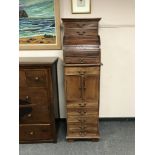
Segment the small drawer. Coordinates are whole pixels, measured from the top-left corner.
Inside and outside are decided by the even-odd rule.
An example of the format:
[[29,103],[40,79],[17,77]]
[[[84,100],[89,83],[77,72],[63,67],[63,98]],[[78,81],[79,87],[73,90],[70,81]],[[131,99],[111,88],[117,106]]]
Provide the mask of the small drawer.
[[87,108],[91,108],[98,107],[99,106],[98,102],[88,101],[90,102],[85,101],[81,102],[83,101],[79,102],[72,102],[68,101],[67,104],[67,108],[83,108],[81,107]]
[[[95,47],[85,47],[85,48],[82,46],[65,46],[63,50],[64,54],[64,58],[67,57],[89,57],[87,58],[91,57],[89,58],[94,57],[92,58],[96,57],[100,57],[100,50],[99,48],[95,49],[93,48]],[[89,48],[91,49],[86,49]]]
[[74,124],[76,125],[68,124],[67,125],[67,135],[72,136],[79,137],[83,137],[94,136],[98,135],[98,131],[99,133],[98,129],[98,125],[94,124],[90,125],[82,125]]
[[98,34],[98,29],[97,28],[91,29],[87,29],[73,28],[68,28],[64,29],[64,35],[67,36],[72,36],[76,37],[74,36],[81,37],[86,36],[84,37],[89,36],[97,36]]
[[75,109],[71,108],[67,108],[67,115],[68,117],[75,116],[82,116],[82,117],[94,115],[92,116],[98,116],[98,112],[99,113],[97,108],[75,108],[77,109],[73,108]]
[[87,75],[91,74],[89,75],[99,75],[100,69],[100,67],[65,67],[65,75],[79,75],[83,74]]
[[71,123],[69,124],[76,123],[82,123],[91,124],[93,122],[95,124],[99,123],[98,122],[98,117],[97,116],[93,116],[81,117],[73,117],[69,116],[67,119],[67,123]]
[[27,86],[32,87],[47,87],[48,85],[48,70],[44,69],[36,70],[38,69],[25,69],[25,73]]
[[64,27],[71,28],[97,28],[98,26],[98,22],[90,22],[86,21],[88,22],[64,22]]
[[86,35],[85,36],[79,35],[78,36],[76,35],[72,36],[74,35],[66,35],[68,36],[64,36],[63,39],[63,44],[64,46],[71,45],[76,46],[74,45],[78,46],[77,45],[87,46],[91,46],[95,48],[96,47],[98,47],[99,49],[100,43],[100,37],[96,35],[92,36]]
[[54,135],[54,129],[52,125],[20,125],[19,133],[19,137],[20,141],[29,141],[33,140],[31,141],[36,140],[48,140],[53,139]]
[[[37,106],[27,107],[20,107],[19,112],[20,116],[19,114],[20,118],[19,116],[19,123],[22,124],[26,124],[41,123],[51,123],[52,119],[51,121],[49,107],[47,106],[43,106],[35,105]],[[32,110],[29,110],[30,109]]]
[[49,100],[48,102],[49,99],[47,90],[44,88],[38,88],[40,89],[36,88],[19,88],[19,96],[20,100],[24,101],[30,104],[42,105],[46,105],[49,104]]
[[64,60],[66,64],[80,64],[78,63],[83,64],[93,64],[100,63],[100,57],[65,57]]

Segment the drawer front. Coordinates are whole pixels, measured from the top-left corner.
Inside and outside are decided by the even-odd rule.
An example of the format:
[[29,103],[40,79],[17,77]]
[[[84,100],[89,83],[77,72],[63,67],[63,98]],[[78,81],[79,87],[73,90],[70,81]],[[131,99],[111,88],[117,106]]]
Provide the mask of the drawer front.
[[82,137],[94,136],[98,135],[98,125],[96,124],[92,124],[90,125],[86,124],[88,125],[83,125],[73,124],[75,125],[71,124],[67,124],[68,129],[67,127],[67,133],[69,136]]
[[98,22],[64,22],[64,27],[71,28],[97,28],[98,26]]
[[[49,104],[48,90],[47,92],[47,90],[43,88],[38,88],[40,89],[36,88],[20,88],[19,91],[19,96],[20,100],[26,101],[27,103],[37,105],[43,105],[47,104],[45,105]],[[22,104],[21,102],[20,104]]]
[[64,59],[65,63],[74,64],[80,64],[78,63],[83,64],[93,64],[100,63],[100,57],[65,57]]
[[64,57],[76,57],[74,56],[79,57],[100,57],[100,49],[96,49],[96,50],[92,48],[93,49],[90,49],[86,50],[88,49],[83,49],[82,45],[81,47],[78,47],[74,46],[76,47],[68,46],[66,47],[65,47],[63,51],[64,53]]
[[93,109],[85,108],[77,108],[75,109],[67,108],[67,117],[76,116],[80,117],[81,116],[86,117],[84,116],[89,116],[93,115],[94,116],[98,116],[99,113],[97,108],[91,108]]
[[93,35],[95,36],[75,36],[77,35],[73,36],[69,35],[71,36],[64,36],[63,40],[63,44],[64,46],[71,45],[75,46],[75,45],[79,46],[77,45],[88,46],[94,46],[95,49],[95,46],[99,48],[100,42],[100,37],[96,35],[97,36]]
[[100,67],[65,67],[65,75],[79,75],[83,73],[86,74],[95,75],[93,74],[98,75],[99,75],[100,69]]
[[84,107],[85,108],[95,108],[99,106],[98,102],[89,101],[89,102],[84,101],[82,102],[83,101],[79,102],[72,102],[68,101],[67,104],[67,108],[80,108]]
[[80,117],[73,116],[69,116],[67,119],[67,123],[80,123],[91,124],[93,122],[95,124],[99,123],[98,122],[98,117],[94,116]]
[[92,29],[88,29],[74,28],[68,28],[64,29],[64,35],[67,36],[75,36],[79,37],[88,36],[97,36],[98,34],[98,29],[96,28]]
[[37,106],[27,107],[21,107],[19,110],[20,118],[19,123],[22,124],[26,124],[41,123],[51,123],[52,121],[50,116],[51,116],[49,109],[49,107],[47,106],[43,106],[35,105]]
[[48,140],[53,139],[55,133],[54,128],[52,125],[20,125],[19,133],[19,137],[20,141],[24,141],[39,140]]
[[24,72],[25,70],[26,82],[27,86],[30,87],[47,87],[48,85],[48,70],[46,69],[25,69]]

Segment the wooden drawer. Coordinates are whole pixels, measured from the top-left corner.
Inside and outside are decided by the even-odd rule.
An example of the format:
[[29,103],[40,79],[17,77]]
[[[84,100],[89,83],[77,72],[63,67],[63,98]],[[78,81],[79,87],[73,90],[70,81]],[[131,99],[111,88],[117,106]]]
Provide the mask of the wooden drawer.
[[74,28],[65,28],[64,31],[64,35],[67,36],[74,36],[75,38],[75,36],[79,37],[88,36],[97,36],[98,34],[98,29],[96,28],[92,29],[88,29]]
[[85,49],[81,46],[66,46],[64,49],[64,58],[67,57],[100,57],[100,50],[99,48],[95,49],[94,50],[92,46],[92,48],[88,47],[89,48],[91,49]]
[[99,48],[100,42],[100,37],[96,35],[90,37],[89,35],[85,36],[79,35],[80,36],[67,35],[69,36],[64,36],[63,41],[63,45],[85,45],[85,46],[89,45],[93,46],[98,45]]
[[64,22],[64,27],[71,28],[97,28],[98,26],[98,22],[92,22],[94,21],[90,22]]
[[93,74],[97,75],[95,74],[99,75],[100,69],[99,67],[65,67],[65,75],[73,75],[88,74],[93,75]]
[[81,102],[83,101],[79,102],[81,101],[77,102],[73,102],[69,101],[67,103],[67,108],[79,108],[83,107],[88,108],[94,108],[95,106],[95,108],[99,106],[97,100],[96,102],[90,101],[89,102],[85,101]]
[[73,124],[75,125],[71,124],[67,124],[68,129],[67,127],[67,133],[69,136],[82,137],[86,137],[94,135],[94,136],[98,135],[98,125],[96,124],[92,124],[90,125],[86,124],[88,125],[83,125]]
[[26,124],[41,123],[50,123],[52,122],[52,118],[50,116],[49,106],[45,105],[47,106],[34,105],[36,106],[29,107],[25,107],[27,106],[23,107],[21,106],[19,110],[20,116],[20,118],[19,123],[22,124]]
[[51,125],[20,125],[19,133],[20,141],[25,141],[29,140],[27,141],[34,140],[44,140],[53,139],[55,131],[54,130],[53,126]]
[[20,87],[28,86],[29,87],[47,87],[48,83],[48,70],[46,69],[23,69],[25,70],[20,70],[19,75],[20,79],[19,81],[20,83],[19,82]]
[[73,108],[67,108],[67,117],[76,116],[80,117],[81,116],[85,117],[83,116],[89,116],[93,115],[94,116],[98,116],[98,112],[99,114],[98,109],[97,107],[95,108],[75,108],[77,109]]
[[19,97],[22,102],[22,100],[28,102],[30,104],[43,105],[47,104],[45,105],[49,104],[49,100],[48,97],[49,99],[48,95],[48,91],[44,88],[38,88],[40,89],[36,88],[19,88]]
[[99,123],[98,122],[98,118],[99,117],[95,116],[91,115],[93,116],[82,117],[70,116],[67,118],[67,123],[82,123],[91,124],[93,122],[95,124]]
[[65,63],[72,64],[80,64],[78,63],[83,64],[93,64],[100,63],[100,57],[65,57],[64,59]]

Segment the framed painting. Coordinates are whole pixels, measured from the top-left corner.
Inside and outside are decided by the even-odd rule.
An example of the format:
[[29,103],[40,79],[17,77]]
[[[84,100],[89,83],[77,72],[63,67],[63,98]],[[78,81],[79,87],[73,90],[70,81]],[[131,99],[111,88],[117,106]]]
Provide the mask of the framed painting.
[[71,2],[72,8],[72,13],[75,14],[86,14],[91,13],[91,0],[71,0],[72,4]]
[[59,0],[19,0],[19,49],[23,50],[36,49],[40,50],[41,49],[59,49],[61,48],[60,43],[60,25],[59,6]]

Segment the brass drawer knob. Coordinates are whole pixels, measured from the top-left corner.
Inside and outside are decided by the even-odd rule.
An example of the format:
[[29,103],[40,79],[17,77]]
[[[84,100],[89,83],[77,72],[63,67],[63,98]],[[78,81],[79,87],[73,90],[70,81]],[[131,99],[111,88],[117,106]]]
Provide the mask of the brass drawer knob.
[[31,117],[32,117],[32,114],[29,114],[26,116]]
[[87,132],[80,132],[80,134],[79,132],[80,136],[86,136]]
[[32,131],[29,132],[30,135],[34,135],[34,132]]
[[35,77],[35,80],[38,81],[39,79],[39,77]]
[[29,98],[29,96],[26,96],[25,99],[28,100]]

